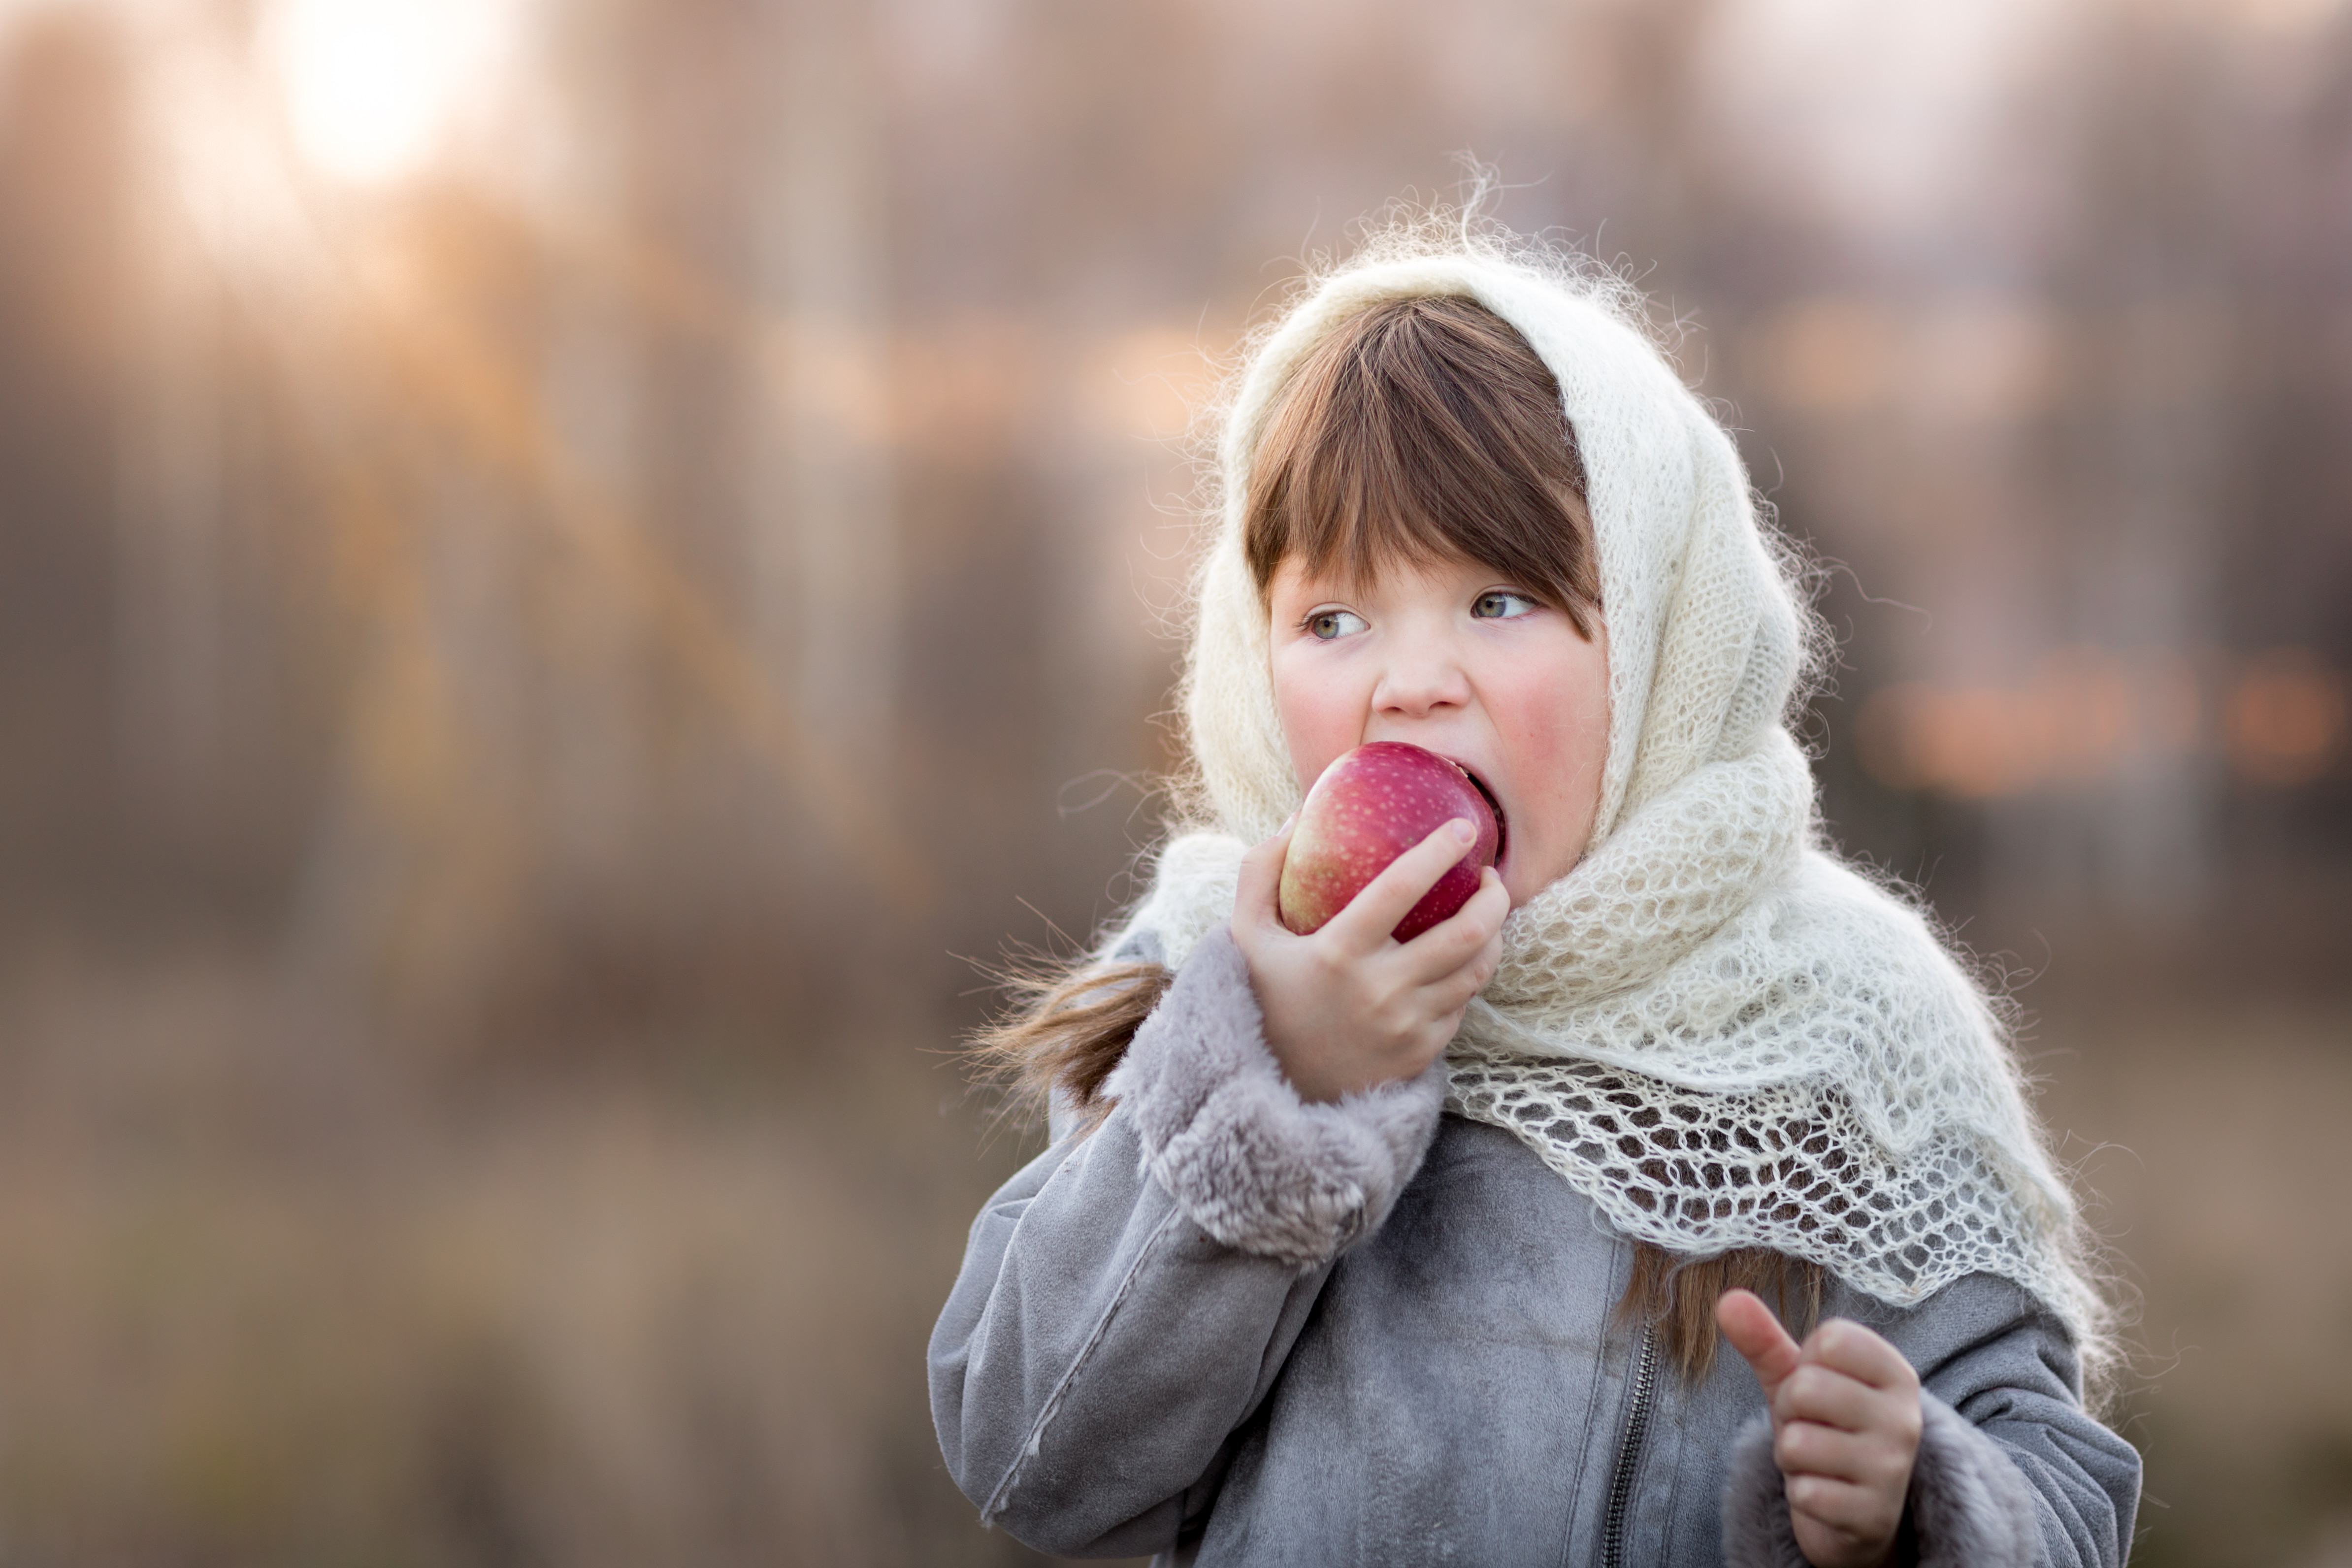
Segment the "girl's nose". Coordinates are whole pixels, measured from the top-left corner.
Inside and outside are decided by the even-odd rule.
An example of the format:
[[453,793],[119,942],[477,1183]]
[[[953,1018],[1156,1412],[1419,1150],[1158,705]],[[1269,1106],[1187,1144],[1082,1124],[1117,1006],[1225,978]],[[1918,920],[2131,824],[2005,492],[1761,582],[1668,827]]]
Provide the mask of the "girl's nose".
[[1470,694],[1469,682],[1460,661],[1439,641],[1400,647],[1384,669],[1373,695],[1374,710],[1393,717],[1415,719],[1467,704]]

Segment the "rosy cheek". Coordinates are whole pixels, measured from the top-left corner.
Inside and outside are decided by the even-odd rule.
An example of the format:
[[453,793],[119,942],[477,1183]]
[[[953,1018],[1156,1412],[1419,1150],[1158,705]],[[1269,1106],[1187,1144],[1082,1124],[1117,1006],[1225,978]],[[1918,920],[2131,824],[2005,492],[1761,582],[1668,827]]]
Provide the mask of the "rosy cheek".
[[1583,747],[1585,727],[1576,714],[1543,699],[1545,693],[1529,692],[1519,705],[1518,748],[1532,777],[1554,782],[1576,771]]
[[1595,709],[1591,672],[1565,660],[1536,679],[1515,684],[1504,698],[1511,711],[1505,726],[1515,777],[1521,781],[1522,799],[1538,821],[1514,825],[1526,834],[1519,841],[1528,853],[1515,871],[1530,884],[1514,895],[1530,898],[1543,885],[1570,869],[1580,857],[1589,835],[1607,742],[1605,695]]
[[1278,710],[1302,791],[1311,784],[1324,766],[1355,744],[1353,710],[1344,696],[1327,680],[1314,679],[1308,673],[1277,667],[1276,682]]

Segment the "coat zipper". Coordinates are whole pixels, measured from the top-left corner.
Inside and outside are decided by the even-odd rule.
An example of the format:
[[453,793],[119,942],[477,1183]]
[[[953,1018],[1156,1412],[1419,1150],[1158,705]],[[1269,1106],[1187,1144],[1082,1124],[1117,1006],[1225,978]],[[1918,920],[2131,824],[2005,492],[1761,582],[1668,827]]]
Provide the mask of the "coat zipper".
[[1656,1349],[1653,1326],[1643,1326],[1636,1355],[1631,1410],[1609,1496],[1602,1542],[1601,1568],[1623,1568],[1626,1518],[1653,1402],[1656,1367]]

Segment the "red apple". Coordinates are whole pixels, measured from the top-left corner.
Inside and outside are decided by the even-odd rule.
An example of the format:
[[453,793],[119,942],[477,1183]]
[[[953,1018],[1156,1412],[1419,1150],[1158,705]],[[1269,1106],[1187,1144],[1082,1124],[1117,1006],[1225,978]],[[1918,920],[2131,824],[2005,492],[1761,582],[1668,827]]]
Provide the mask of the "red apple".
[[1330,763],[1311,788],[1300,810],[1283,867],[1278,891],[1278,912],[1286,929],[1301,935],[1318,930],[1398,857],[1453,818],[1468,818],[1477,829],[1475,843],[1393,929],[1395,940],[1407,941],[1454,914],[1479,888],[1482,869],[1496,863],[1500,839],[1499,824],[1486,796],[1462,766],[1433,752],[1405,742],[1376,742],[1358,747]]

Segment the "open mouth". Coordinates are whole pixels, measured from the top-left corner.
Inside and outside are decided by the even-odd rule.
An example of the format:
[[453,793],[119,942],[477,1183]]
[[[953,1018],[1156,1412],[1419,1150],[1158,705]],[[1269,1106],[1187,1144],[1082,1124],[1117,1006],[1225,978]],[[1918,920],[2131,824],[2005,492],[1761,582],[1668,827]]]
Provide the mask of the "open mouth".
[[1497,826],[1497,840],[1495,861],[1499,867],[1507,852],[1509,843],[1507,816],[1501,802],[1496,793],[1475,771],[1457,762],[1470,781],[1486,801],[1495,816]]

